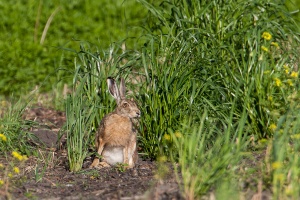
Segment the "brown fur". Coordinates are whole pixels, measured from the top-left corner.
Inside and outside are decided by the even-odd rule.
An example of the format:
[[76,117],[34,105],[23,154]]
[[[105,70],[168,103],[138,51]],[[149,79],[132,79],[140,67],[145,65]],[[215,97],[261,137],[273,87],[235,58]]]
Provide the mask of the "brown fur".
[[[117,101],[117,108],[113,112],[106,115],[102,120],[99,128],[96,135],[96,149],[99,155],[103,155],[102,154],[104,150],[110,151],[111,147],[123,147],[123,161],[129,168],[133,168],[138,159],[136,144],[136,131],[133,126],[132,119],[140,116],[140,111],[137,106],[135,102],[131,99],[131,100],[125,98],[125,85],[124,80],[121,80],[120,92],[115,85],[114,80],[107,80],[111,83],[108,82],[109,88],[112,95]],[[96,167],[99,165],[99,158],[95,158],[90,168],[92,167]],[[107,165],[104,163],[100,163],[102,165]]]

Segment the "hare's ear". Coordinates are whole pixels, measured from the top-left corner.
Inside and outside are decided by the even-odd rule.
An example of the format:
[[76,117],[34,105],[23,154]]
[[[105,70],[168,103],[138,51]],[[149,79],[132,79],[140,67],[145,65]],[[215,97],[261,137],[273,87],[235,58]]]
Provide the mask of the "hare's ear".
[[125,82],[124,78],[121,78],[120,85],[120,95],[121,99],[125,99],[126,97],[126,89]]
[[116,83],[114,79],[112,78],[107,78],[107,83],[110,94],[114,97],[117,102],[118,105],[120,101],[121,100],[120,95],[120,93]]

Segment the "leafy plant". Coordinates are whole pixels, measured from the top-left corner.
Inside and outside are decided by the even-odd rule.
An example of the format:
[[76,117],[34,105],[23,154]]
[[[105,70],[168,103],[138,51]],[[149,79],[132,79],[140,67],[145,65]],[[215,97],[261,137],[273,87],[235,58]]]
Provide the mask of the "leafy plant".
[[120,172],[125,172],[128,167],[128,164],[122,163],[117,163],[115,167],[116,170]]
[[46,156],[45,154],[44,156],[42,152],[38,152],[40,153],[39,156],[40,157],[42,158],[42,162],[38,161],[37,162],[37,163],[34,169],[35,181],[38,182],[42,181],[46,170],[50,165],[52,154],[50,153]]

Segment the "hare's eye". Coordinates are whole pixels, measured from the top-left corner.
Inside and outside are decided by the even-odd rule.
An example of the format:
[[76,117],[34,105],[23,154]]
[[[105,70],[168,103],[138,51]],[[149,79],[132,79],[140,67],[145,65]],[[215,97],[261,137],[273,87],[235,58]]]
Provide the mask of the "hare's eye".
[[125,108],[126,108],[130,105],[127,103],[123,103],[122,107]]

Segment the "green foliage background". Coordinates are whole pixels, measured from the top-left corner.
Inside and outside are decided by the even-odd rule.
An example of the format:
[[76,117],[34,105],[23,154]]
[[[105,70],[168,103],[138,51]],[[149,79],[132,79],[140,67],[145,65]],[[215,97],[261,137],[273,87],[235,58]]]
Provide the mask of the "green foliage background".
[[[21,94],[33,89],[35,85],[41,85],[47,76],[49,76],[43,87],[44,92],[55,87],[57,83],[72,83],[72,92],[65,103],[66,107],[67,122],[63,134],[67,133],[67,141],[70,170],[75,171],[81,170],[83,161],[88,155],[94,140],[94,134],[102,117],[116,106],[108,94],[105,79],[109,76],[117,78],[124,77],[132,97],[138,101],[143,114],[140,121],[139,138],[140,155],[163,162],[170,158],[176,162],[175,168],[181,171],[183,183],[181,190],[186,199],[198,199],[216,186],[237,185],[245,184],[241,178],[253,176],[241,162],[247,154],[252,155],[252,151],[267,143],[262,149],[267,149],[264,161],[257,164],[264,186],[271,187],[275,199],[286,199],[284,195],[299,199],[299,182],[300,120],[299,113],[300,87],[298,66],[300,40],[298,26],[285,6],[294,11],[298,4],[291,1],[238,0],[234,1],[214,0],[170,0],[150,2],[145,0],[131,1],[45,1],[12,1],[0,4],[2,21],[0,60],[1,67],[0,92],[6,95],[13,93]],[[31,147],[26,141],[30,136],[24,130],[33,124],[24,124],[21,118],[23,107],[17,112],[11,112],[0,121],[0,131],[7,139],[0,147],[3,153],[17,148],[23,153],[29,154]],[[53,19],[44,41],[43,37],[44,28],[51,16]],[[126,39],[127,49],[122,49],[122,39]],[[22,136],[21,142],[14,142]],[[294,19],[299,20],[296,13]]]
[[[64,50],[69,49],[79,50],[79,41],[87,41],[101,48],[107,48],[113,42],[119,41],[128,38],[126,45],[130,48],[134,48],[134,42],[141,31],[135,26],[143,24],[143,20],[147,13],[140,4],[133,0],[129,0],[125,1],[121,0],[112,1],[100,0],[99,1],[85,0],[62,1],[58,0],[51,1],[45,0],[13,0],[0,2],[0,30],[0,95],[10,95],[13,93],[17,95],[33,90],[36,85],[40,86],[47,76],[48,78],[42,87],[42,91],[48,91],[54,88],[59,81],[65,82],[69,82],[67,69],[73,69],[73,65],[74,53]],[[47,21],[53,13],[53,18],[42,43],[41,40]]]
[[291,13],[293,13],[293,18],[297,20],[299,23],[300,21],[300,0],[288,0],[290,1],[285,1],[285,3]]
[[[73,50],[78,50],[80,41],[87,41],[101,48],[107,48],[111,43],[127,39],[126,44],[128,48],[133,48],[142,43],[139,37],[143,31],[137,27],[144,26],[145,20],[147,15],[147,11],[141,4],[134,0],[121,0],[111,1],[101,0],[97,1],[87,0],[55,0],[51,1],[45,0],[12,0],[0,2],[0,30],[0,95],[4,96],[25,94],[29,91],[33,90],[36,86],[42,86],[40,91],[48,91],[57,87],[56,83],[70,83],[70,79],[68,71],[73,68],[73,62],[74,54],[66,49]],[[299,7],[299,0],[285,1],[291,11],[296,11]],[[45,40],[41,43],[42,35],[47,21],[54,12],[54,15],[49,27],[46,32]],[[295,13],[294,17],[299,20],[299,13]],[[159,5],[161,1],[156,1],[154,3]],[[153,24],[153,29],[157,24]]]

